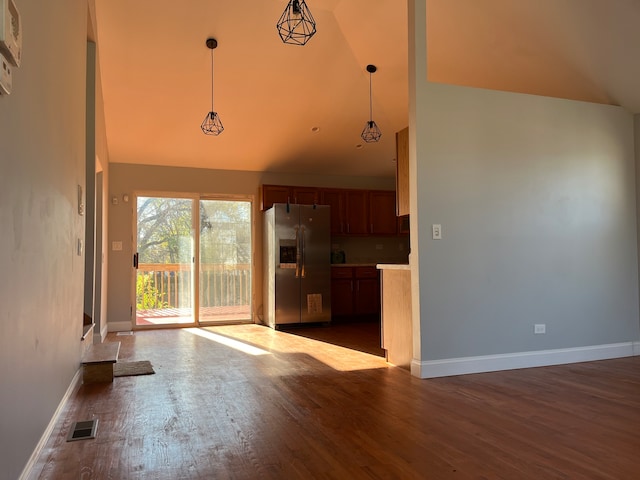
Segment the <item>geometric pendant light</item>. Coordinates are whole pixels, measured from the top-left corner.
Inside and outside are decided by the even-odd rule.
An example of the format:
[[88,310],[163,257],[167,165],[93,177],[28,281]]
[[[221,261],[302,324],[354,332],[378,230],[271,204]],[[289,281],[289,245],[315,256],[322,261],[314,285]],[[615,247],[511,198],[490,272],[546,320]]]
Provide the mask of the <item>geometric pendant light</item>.
[[308,41],[316,32],[316,24],[314,19],[304,0],[290,0],[279,20],[277,24],[278,33],[283,42],[287,44],[300,45],[305,45]]
[[370,75],[370,84],[369,88],[370,98],[370,119],[366,123],[364,128],[361,134],[362,139],[368,143],[378,142],[382,135],[381,131],[373,120],[372,115],[372,97],[371,78],[372,74],[376,72],[377,69],[375,65],[367,65],[366,68]]
[[217,41],[213,38],[208,38],[206,41],[206,45],[211,51],[211,109],[207,114],[201,125],[202,131],[207,135],[218,136],[224,129],[222,123],[218,114],[214,110],[214,105],[213,71],[213,51],[217,46]]

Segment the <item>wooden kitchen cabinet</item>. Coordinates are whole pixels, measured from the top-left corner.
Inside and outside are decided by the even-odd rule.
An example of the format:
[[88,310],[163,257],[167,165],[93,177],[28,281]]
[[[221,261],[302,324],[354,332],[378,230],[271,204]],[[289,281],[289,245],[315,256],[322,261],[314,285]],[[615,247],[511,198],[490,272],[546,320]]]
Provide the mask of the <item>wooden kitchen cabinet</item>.
[[396,133],[396,176],[397,216],[409,215],[410,211],[409,182],[409,129],[407,127]]
[[347,190],[345,194],[346,202],[345,210],[346,214],[346,234],[353,235],[365,235],[369,233],[369,223],[368,190]]
[[290,198],[290,188],[286,186],[268,185],[262,185],[261,200],[261,209],[266,210],[271,207],[275,203],[287,203]]
[[319,204],[330,206],[330,233],[333,235],[342,235],[346,233],[346,217],[345,208],[346,204],[345,199],[345,191],[341,189],[321,189]]
[[332,317],[336,316],[341,317],[353,315],[354,311],[353,296],[353,279],[332,279],[331,284],[331,299]]
[[380,286],[378,270],[374,267],[354,267],[355,286],[354,291],[354,310],[357,315],[375,315],[380,314]]
[[395,235],[397,232],[397,227],[398,221],[396,215],[396,194],[392,191],[371,191],[369,194],[369,208],[370,228],[369,233],[375,235]]
[[314,187],[280,186],[282,185],[262,185],[261,204],[261,209],[265,210],[269,208],[275,203],[287,203],[296,204],[313,205],[318,203],[318,189]]
[[372,266],[358,266],[356,267],[332,267],[332,282],[331,287],[332,297],[331,301],[333,317],[358,316],[378,316],[380,312],[380,284],[378,270]]
[[292,187],[291,190],[294,201],[293,203],[305,205],[314,205],[318,204],[319,198],[318,189],[314,187]]
[[261,185],[261,210],[269,209],[274,203],[286,203],[312,205],[327,205],[331,207],[330,220],[330,235],[356,236],[377,235],[396,235],[398,231],[398,221],[396,215],[396,195],[394,191],[354,189],[305,187],[280,185]]
[[398,229],[398,234],[403,235],[408,235],[410,232],[410,217],[409,215],[405,215],[403,216],[397,217],[398,221],[397,227]]

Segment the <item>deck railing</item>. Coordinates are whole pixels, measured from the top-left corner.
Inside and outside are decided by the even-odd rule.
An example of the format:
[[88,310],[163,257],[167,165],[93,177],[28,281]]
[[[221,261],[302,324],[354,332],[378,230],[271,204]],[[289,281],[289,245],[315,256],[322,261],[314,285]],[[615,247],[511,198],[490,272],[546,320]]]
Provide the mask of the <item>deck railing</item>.
[[[192,264],[161,264],[139,263],[138,268],[137,300],[138,308],[148,309],[173,308],[183,307],[192,305]],[[250,305],[251,287],[250,264],[202,264],[200,268],[200,307],[213,307]]]

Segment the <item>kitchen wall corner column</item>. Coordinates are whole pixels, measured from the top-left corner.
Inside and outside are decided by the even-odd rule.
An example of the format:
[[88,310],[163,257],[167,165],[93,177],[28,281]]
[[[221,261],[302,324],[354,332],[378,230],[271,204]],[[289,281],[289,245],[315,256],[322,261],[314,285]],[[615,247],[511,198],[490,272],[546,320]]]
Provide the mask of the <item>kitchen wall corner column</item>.
[[377,266],[381,273],[381,329],[382,347],[386,352],[387,361],[401,368],[410,369],[413,358],[413,334],[411,292],[411,271],[409,265],[401,265],[381,264]]

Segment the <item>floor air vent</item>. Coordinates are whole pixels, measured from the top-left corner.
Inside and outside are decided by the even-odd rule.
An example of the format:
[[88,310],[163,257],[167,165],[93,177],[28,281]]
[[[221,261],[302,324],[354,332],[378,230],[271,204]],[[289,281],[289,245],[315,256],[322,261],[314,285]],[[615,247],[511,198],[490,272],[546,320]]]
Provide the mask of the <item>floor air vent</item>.
[[120,331],[116,333],[116,336],[129,336],[134,334],[134,332],[132,331]]
[[95,438],[98,420],[94,419],[95,420],[82,421],[76,422],[70,432],[67,438],[67,442],[72,441],[80,440],[91,439]]

